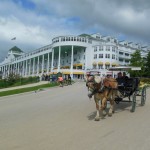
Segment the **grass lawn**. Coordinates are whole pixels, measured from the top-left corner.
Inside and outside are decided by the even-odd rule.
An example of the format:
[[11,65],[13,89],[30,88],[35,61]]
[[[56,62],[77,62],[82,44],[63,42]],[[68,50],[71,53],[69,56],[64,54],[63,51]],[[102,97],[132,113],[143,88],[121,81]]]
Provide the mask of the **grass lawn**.
[[5,96],[17,94],[22,93],[33,91],[40,90],[38,89],[48,88],[56,86],[58,86],[58,84],[57,83],[51,84],[47,83],[47,84],[40,85],[32,87],[23,88],[11,90],[0,92],[0,97]]

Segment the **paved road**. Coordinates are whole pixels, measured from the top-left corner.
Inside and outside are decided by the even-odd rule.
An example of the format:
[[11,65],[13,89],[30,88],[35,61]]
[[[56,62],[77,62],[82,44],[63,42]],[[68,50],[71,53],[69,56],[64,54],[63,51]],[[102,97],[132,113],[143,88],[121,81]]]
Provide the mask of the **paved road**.
[[63,88],[58,87],[49,89],[36,93],[33,92],[19,95],[0,98],[0,150],[110,150],[150,150],[150,121],[149,117],[150,111],[150,104],[149,100],[150,96],[150,90],[147,91],[147,98],[146,105],[143,107],[139,106],[139,101],[135,113],[130,113],[130,104],[126,103],[120,104],[116,106],[116,110],[115,114],[111,117],[107,117],[103,119],[98,122],[94,121],[95,109],[95,105],[92,99],[91,102],[87,97],[87,91],[85,85],[82,81],[81,83],[76,83],[71,86],[67,86]]

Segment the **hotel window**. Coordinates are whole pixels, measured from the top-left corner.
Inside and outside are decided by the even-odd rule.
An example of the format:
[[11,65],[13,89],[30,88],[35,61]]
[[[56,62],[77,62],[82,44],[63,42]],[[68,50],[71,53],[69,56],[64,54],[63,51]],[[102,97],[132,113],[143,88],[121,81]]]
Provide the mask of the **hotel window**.
[[112,47],[112,52],[115,52],[115,47]]
[[129,60],[125,60],[125,63],[129,63]]
[[99,51],[103,51],[103,46],[99,46]]
[[119,55],[123,55],[123,52],[119,52]]
[[94,59],[97,59],[97,54],[94,54]]
[[71,41],[73,41],[73,37],[71,37]]
[[110,58],[110,54],[105,54],[105,58]]
[[125,56],[129,56],[129,54],[127,53],[125,53]]
[[115,59],[115,55],[113,53],[112,55],[112,59]]
[[99,54],[99,58],[103,58],[103,54]]
[[109,69],[110,65],[105,65],[105,69]]
[[100,69],[103,69],[103,65],[98,65],[99,70]]
[[110,46],[106,46],[106,51],[110,51]]
[[94,52],[98,51],[97,50],[97,47],[94,47]]

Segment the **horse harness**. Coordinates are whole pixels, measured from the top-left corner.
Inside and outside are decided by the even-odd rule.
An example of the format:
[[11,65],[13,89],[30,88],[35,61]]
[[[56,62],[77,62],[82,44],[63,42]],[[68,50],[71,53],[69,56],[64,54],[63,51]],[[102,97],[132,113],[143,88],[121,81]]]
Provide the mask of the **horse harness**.
[[[91,80],[87,81],[86,85],[88,86],[88,83],[92,83],[94,88],[92,88],[93,90],[92,91],[92,95],[96,94],[97,93],[102,93],[107,89],[108,90],[108,94],[106,95],[110,95],[109,94],[112,89],[115,89],[110,86],[105,86],[104,81],[105,79],[105,81],[109,81],[106,77],[104,80],[104,78],[100,78],[102,79],[100,83],[95,82],[94,78]],[[115,81],[110,81],[111,82],[117,82]],[[99,86],[99,88],[96,87]]]

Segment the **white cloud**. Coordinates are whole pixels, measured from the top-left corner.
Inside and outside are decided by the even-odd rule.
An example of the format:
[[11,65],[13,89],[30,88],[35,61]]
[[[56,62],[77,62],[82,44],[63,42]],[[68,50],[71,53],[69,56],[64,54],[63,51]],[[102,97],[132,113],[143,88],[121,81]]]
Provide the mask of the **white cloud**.
[[150,35],[150,23],[149,18],[150,8],[150,4],[149,0],[128,0],[124,1],[120,0],[72,0],[41,0],[30,0],[30,2],[33,2],[35,6],[33,9],[28,9],[25,7],[23,7],[23,1],[17,4],[12,1],[8,0],[2,0],[0,3],[0,44],[5,42],[7,46],[1,46],[0,52],[6,48],[8,51],[7,47],[12,45],[12,41],[10,39],[13,37],[17,37],[17,39],[14,43],[20,48],[23,48],[23,50],[33,50],[40,47],[51,43],[51,39],[56,36],[62,35],[87,33],[100,32],[100,34],[111,35],[120,35],[127,38],[127,40],[131,40],[142,42],[149,43]]

